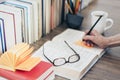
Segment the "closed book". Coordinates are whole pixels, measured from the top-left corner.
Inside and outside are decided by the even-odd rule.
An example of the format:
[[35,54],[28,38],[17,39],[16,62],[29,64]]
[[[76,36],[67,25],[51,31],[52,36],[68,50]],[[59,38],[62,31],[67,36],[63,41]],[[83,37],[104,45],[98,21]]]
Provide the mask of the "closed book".
[[[42,35],[42,21],[43,23],[42,18],[42,0],[33,0],[31,1],[36,1],[38,4],[38,25],[39,23],[38,30],[39,28],[38,33],[38,39],[40,39]],[[28,0],[26,0],[26,1],[27,1]]]
[[7,50],[8,49],[12,46],[15,45],[16,41],[15,32],[15,18],[13,13],[6,12],[2,10],[1,9],[5,7],[1,7],[2,3],[0,6],[0,19],[1,17],[4,21],[4,31],[5,35],[4,33],[5,37],[5,41]]
[[0,53],[4,53],[6,50],[6,45],[5,36],[4,25],[4,21],[1,17],[0,20]]
[[39,5],[38,7],[38,2],[33,0],[19,0],[17,1],[21,1],[25,3],[31,4],[33,7],[33,20],[34,26],[33,31],[34,37],[33,35],[34,39],[33,41],[36,42],[34,41],[38,40],[38,33],[39,29],[38,28],[39,24],[38,26],[39,20],[38,21],[39,15],[39,10],[38,9]]
[[22,28],[23,42],[27,42],[28,43],[29,42],[28,39],[29,41],[28,36],[28,8],[25,6],[15,3],[14,3],[11,1],[7,1],[3,4],[8,5],[9,5],[9,6],[18,8],[22,10],[22,23],[21,24],[23,25]]
[[3,69],[0,68],[0,76],[1,76],[7,79],[12,80],[46,80],[51,79],[50,76],[52,75],[53,77],[53,68],[52,64],[49,63],[44,61],[42,61],[37,65],[30,71],[24,71],[18,70],[14,72],[12,71],[10,71]]
[[13,0],[9,0],[5,3],[8,3],[16,6],[25,8],[25,14],[26,12],[25,18],[26,16],[26,23],[25,21],[26,25],[25,30],[27,39],[27,43],[31,43],[34,42],[33,39],[33,27],[34,23],[33,18],[33,11],[34,13],[33,9],[33,5],[31,5],[31,4],[20,1]]
[[[21,9],[14,7],[13,7],[9,5],[1,4],[0,7],[0,11],[5,12],[11,14],[13,14],[14,20],[14,28],[15,42],[17,43],[21,43],[22,41],[22,23],[21,25],[22,21],[22,19],[21,15],[22,17],[21,13]],[[7,28],[9,27],[7,26],[6,26]],[[4,32],[7,33],[7,32],[8,31]],[[9,23],[11,22],[10,20]],[[10,30],[9,28],[8,30]],[[8,23],[8,22],[7,21],[7,23]],[[12,29],[12,28],[11,27],[11,29]],[[9,45],[9,42],[8,43]]]

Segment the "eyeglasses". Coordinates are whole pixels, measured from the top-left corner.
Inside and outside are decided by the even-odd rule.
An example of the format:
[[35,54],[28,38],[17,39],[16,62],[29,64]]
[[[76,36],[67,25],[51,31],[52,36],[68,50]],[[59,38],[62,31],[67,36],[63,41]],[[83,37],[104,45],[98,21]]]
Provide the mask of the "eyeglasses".
[[64,57],[57,58],[52,61],[45,55],[44,50],[44,44],[43,47],[43,54],[45,58],[49,61],[55,66],[59,66],[63,65],[67,63],[74,63],[80,60],[80,57],[78,53],[65,41],[64,40],[65,44],[76,54],[74,54],[70,56],[69,57],[67,61]]

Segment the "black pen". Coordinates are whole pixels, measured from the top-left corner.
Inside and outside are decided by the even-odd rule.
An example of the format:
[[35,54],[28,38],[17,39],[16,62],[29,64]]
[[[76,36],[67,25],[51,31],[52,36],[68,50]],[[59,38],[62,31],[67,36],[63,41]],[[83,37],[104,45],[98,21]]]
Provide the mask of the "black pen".
[[103,15],[100,15],[100,16],[93,26],[91,28],[87,34],[85,35],[90,35],[91,32],[100,19],[101,19]]

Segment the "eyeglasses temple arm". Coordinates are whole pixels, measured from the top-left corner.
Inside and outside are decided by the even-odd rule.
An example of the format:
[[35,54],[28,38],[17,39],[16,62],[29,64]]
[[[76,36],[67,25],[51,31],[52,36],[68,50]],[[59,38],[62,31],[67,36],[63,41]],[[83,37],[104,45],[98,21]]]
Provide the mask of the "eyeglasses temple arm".
[[43,47],[43,54],[45,58],[53,64],[53,63],[44,53],[44,44]]
[[76,54],[79,54],[66,42],[68,41],[64,41],[71,50]]

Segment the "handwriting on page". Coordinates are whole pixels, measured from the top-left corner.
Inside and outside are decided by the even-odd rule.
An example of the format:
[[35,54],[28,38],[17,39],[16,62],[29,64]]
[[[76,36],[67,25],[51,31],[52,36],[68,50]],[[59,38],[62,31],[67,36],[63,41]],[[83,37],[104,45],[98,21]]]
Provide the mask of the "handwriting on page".
[[75,42],[76,45],[81,46],[87,48],[92,48],[92,46],[88,46],[83,43],[83,41],[79,41],[81,40]]

